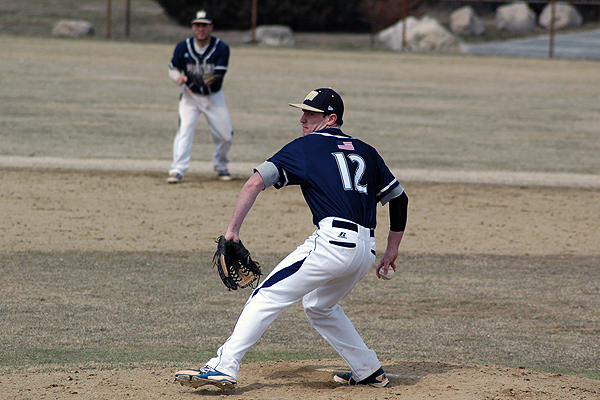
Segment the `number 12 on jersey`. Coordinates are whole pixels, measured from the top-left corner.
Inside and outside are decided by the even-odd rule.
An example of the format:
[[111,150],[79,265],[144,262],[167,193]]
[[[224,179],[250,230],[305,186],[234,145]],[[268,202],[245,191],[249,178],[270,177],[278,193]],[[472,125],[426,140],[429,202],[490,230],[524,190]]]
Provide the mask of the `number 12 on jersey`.
[[[365,172],[366,164],[363,158],[356,154],[348,154],[347,156],[341,152],[332,153],[332,154],[336,160],[339,170],[342,183],[344,190],[355,190],[360,193],[367,194],[367,185],[362,185],[360,182]],[[354,163],[358,164],[357,165],[353,179],[348,165],[347,159]]]

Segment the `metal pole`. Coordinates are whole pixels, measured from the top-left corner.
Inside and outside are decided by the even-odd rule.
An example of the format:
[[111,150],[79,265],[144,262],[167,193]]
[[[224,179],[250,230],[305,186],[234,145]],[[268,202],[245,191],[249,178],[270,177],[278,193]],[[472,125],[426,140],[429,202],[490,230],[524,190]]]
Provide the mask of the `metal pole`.
[[107,0],[107,9],[106,26],[106,30],[107,30],[106,34],[106,38],[109,39],[110,39],[111,35],[111,0]]
[[553,58],[554,48],[554,42],[555,20],[555,8],[556,2],[555,0],[551,0],[551,14],[550,29],[550,33],[549,54],[549,58]]
[[252,23],[251,21],[252,29],[252,44],[256,44],[256,35],[257,15],[257,0],[252,0]]
[[130,32],[130,24],[131,4],[131,0],[126,0],[125,20],[125,35],[128,39],[129,38]]

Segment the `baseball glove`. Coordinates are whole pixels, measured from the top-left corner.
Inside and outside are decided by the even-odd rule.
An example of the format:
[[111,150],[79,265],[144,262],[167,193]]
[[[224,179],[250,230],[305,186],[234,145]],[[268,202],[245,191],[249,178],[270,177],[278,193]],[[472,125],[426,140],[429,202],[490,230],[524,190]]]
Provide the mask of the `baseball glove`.
[[213,258],[213,263],[217,270],[222,281],[229,290],[235,290],[258,284],[262,274],[260,264],[252,259],[249,252],[241,242],[227,241],[223,235],[216,239],[217,249]]

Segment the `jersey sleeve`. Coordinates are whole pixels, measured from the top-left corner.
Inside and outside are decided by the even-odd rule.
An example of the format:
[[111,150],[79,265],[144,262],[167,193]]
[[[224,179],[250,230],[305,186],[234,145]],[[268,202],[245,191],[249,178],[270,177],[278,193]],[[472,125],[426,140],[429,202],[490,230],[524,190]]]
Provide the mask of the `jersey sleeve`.
[[223,73],[223,74],[227,71],[230,54],[230,50],[228,46],[223,42],[219,40],[218,46],[218,50],[214,64],[215,66],[215,71],[219,71]]
[[378,194],[378,201],[383,205],[384,205],[391,200],[401,195],[404,191],[404,189],[395,178],[391,183]]
[[401,195],[404,191],[404,189],[389,169],[381,157],[378,154],[378,163],[380,164],[381,178],[381,187],[380,191],[376,194],[377,201],[384,205],[388,203],[391,200]]
[[[276,185],[280,180],[280,175],[277,166],[271,162],[265,161],[264,163],[254,169],[254,171],[260,174],[265,184],[265,188],[267,188]],[[280,186],[282,187],[286,185]]]
[[213,81],[209,86],[211,92],[216,92],[222,89],[223,82],[224,76],[228,69],[228,65],[230,52],[229,46],[223,42],[219,39],[214,39],[215,45],[215,50],[214,54],[210,56],[209,60],[213,64],[214,68],[213,73]]
[[306,166],[303,147],[301,142],[303,138],[298,138],[286,145],[274,155],[266,161],[273,165],[277,170],[277,179],[273,182],[272,186],[279,189],[289,185],[299,185],[305,183],[306,171]]
[[169,67],[169,69],[174,70],[174,69],[183,72],[185,69],[185,65],[183,60],[183,56],[185,53],[186,45],[185,41],[181,41],[175,48]]

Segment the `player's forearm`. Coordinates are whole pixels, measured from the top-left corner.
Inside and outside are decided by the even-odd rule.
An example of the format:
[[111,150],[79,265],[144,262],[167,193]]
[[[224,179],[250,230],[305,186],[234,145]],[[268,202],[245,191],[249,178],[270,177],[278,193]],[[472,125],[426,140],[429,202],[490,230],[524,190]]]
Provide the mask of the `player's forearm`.
[[392,231],[390,229],[388,236],[386,251],[386,252],[390,251],[389,252],[397,254],[400,245],[403,237],[404,231],[398,231],[400,232]]
[[231,221],[230,222],[225,236],[227,240],[239,240],[239,234],[243,221],[252,207],[259,193],[266,188],[261,175],[256,171],[253,176],[248,180],[242,189],[238,198]]
[[174,81],[178,81],[176,80],[180,77],[181,73],[179,70],[175,69],[169,68],[168,74],[170,79]]
[[395,272],[396,268],[395,265],[395,261],[398,255],[399,248],[404,232],[405,231],[391,231],[390,229],[388,236],[387,246],[385,251],[376,269],[376,273],[379,279],[381,276],[381,268],[383,267],[387,268],[391,267]]
[[397,257],[399,251],[399,247],[404,233],[403,231],[398,232],[390,230],[388,236],[387,244],[386,249],[380,261],[379,266],[384,266],[393,265]]
[[184,84],[187,80],[187,77],[180,71],[176,69],[169,68],[169,75],[170,79],[174,81],[180,86]]

